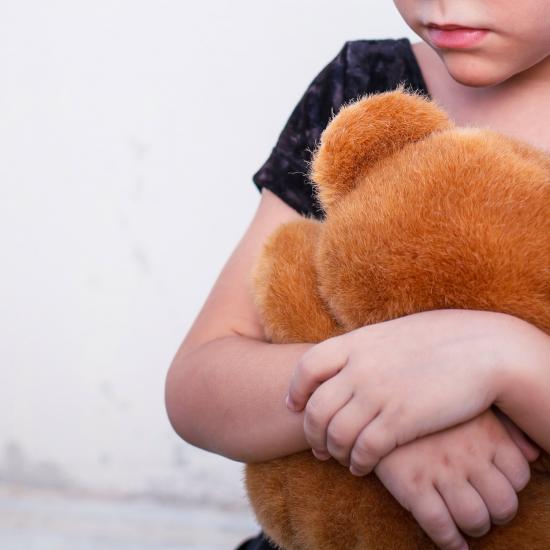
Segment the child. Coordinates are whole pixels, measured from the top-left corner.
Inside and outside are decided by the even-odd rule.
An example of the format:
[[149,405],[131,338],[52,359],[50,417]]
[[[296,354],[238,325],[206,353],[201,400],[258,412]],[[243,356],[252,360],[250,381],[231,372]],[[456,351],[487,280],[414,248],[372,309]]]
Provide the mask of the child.
[[[529,480],[528,462],[537,458],[538,448],[521,433],[525,432],[549,452],[546,394],[550,394],[550,337],[519,319],[498,313],[463,310],[429,311],[362,328],[318,344],[267,344],[252,298],[248,276],[266,237],[281,224],[306,215],[323,218],[305,176],[310,155],[330,117],[343,103],[364,94],[389,90],[403,82],[437,100],[458,125],[484,125],[550,151],[550,4],[545,0],[462,0],[394,0],[402,17],[424,41],[411,45],[407,39],[349,42],[312,83],[290,118],[267,162],[253,178],[262,193],[258,210],[216,282],[197,319],[175,355],[166,380],[166,408],[173,427],[188,443],[242,462],[259,462],[309,449],[322,461],[331,455],[358,476],[373,470],[396,499],[407,508],[440,548],[468,548],[460,531],[475,537],[487,533],[492,523],[508,523],[517,512],[517,494]],[[444,366],[450,378],[468,368],[487,374],[483,387],[491,398],[467,411],[461,410],[466,384],[451,384],[447,394],[436,396],[441,402],[452,403],[453,419],[437,432],[426,424],[427,414],[415,416],[420,433],[428,434],[394,449],[370,438],[367,445],[356,445],[367,423],[364,410],[350,396],[350,388],[357,392],[371,388],[361,374],[379,365],[381,371],[396,372],[402,365],[416,376],[408,380],[408,396],[430,386],[430,365]],[[271,548],[266,539],[259,537],[241,544],[242,549]],[[490,404],[500,404],[510,419]],[[518,363],[529,376],[516,374]]]

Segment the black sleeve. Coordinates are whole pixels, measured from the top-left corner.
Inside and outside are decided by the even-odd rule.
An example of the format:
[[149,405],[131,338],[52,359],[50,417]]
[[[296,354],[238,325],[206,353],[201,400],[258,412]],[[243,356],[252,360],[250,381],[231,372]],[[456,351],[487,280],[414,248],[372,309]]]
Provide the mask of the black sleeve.
[[268,159],[252,178],[259,191],[265,187],[274,193],[290,206],[303,215],[323,218],[323,212],[315,197],[308,175],[311,156],[317,145],[322,132],[335,112],[340,108],[344,101],[344,93],[348,42],[340,52],[319,74],[312,82],[293,111]]
[[357,99],[368,93],[376,93],[394,89],[400,84],[405,84],[429,97],[430,95],[408,38],[395,39],[357,40],[347,42],[338,54],[312,82],[290,116],[270,156],[253,178],[256,187],[260,190],[264,187],[269,189],[301,214],[323,219],[324,214],[315,196],[313,187],[309,181],[308,175],[311,156],[317,145],[322,132],[334,114],[346,103]]

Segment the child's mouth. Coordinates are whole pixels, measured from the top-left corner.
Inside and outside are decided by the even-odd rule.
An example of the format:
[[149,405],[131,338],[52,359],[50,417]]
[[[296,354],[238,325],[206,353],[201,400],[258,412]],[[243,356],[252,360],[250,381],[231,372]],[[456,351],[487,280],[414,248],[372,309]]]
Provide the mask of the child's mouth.
[[464,49],[472,47],[478,44],[486,35],[489,31],[486,29],[479,29],[450,24],[443,25],[429,24],[427,28],[430,40],[435,47],[449,49]]

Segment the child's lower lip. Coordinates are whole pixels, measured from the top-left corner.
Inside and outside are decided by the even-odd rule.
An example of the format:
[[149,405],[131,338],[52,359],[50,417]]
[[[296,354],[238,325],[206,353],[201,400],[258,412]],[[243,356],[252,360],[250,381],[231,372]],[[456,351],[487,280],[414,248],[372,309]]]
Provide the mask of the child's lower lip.
[[484,29],[463,28],[449,29],[442,29],[434,27],[428,27],[429,36],[432,42],[436,47],[452,49],[464,49],[472,47],[476,45],[484,38],[488,31]]

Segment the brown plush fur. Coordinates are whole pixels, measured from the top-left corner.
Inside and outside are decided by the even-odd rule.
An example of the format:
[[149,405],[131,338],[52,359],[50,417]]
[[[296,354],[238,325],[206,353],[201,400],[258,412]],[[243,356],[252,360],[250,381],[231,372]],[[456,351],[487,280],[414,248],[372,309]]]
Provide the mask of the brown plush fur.
[[[550,334],[550,157],[541,151],[487,129],[456,128],[432,101],[398,90],[365,98],[342,109],[325,131],[312,166],[312,176],[327,216],[324,223],[306,219],[282,226],[268,240],[254,274],[257,304],[265,322],[266,336],[275,343],[314,342],[366,325],[426,310],[447,308],[501,311],[520,317]],[[266,534],[282,548],[290,550],[428,549],[434,547],[410,514],[395,501],[373,474],[358,479],[334,460],[317,461],[309,451],[246,467],[246,485],[253,508]],[[519,513],[509,525],[496,527],[482,539],[468,539],[472,549],[550,549],[550,459],[546,453],[532,467],[532,480],[519,496]]]

